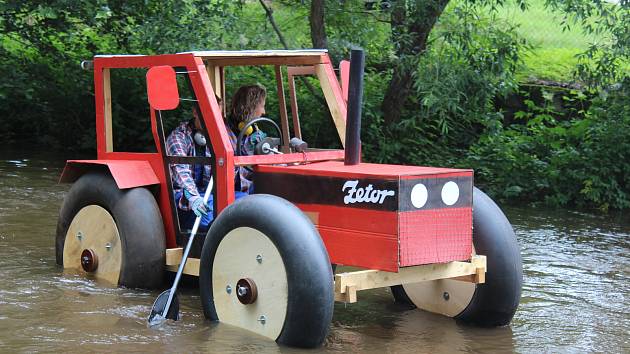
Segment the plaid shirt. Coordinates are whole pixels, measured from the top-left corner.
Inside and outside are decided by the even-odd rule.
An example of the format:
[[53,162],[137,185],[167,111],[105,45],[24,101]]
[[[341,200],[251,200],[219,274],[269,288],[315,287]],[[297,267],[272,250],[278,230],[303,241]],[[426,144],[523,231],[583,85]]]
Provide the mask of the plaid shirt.
[[[193,130],[191,124],[187,122],[181,122],[179,126],[173,130],[166,140],[167,156],[196,156],[195,145],[193,138]],[[175,164],[170,166],[173,186],[175,194],[184,190],[188,191],[191,195],[197,195],[202,196],[203,191],[199,191],[195,182],[198,177],[194,168],[189,164]],[[266,137],[265,133],[257,129],[254,133],[244,139],[242,152],[248,155],[253,155],[256,144]],[[253,172],[249,169],[245,167],[235,167],[235,174],[240,177],[241,192],[249,192],[252,184]],[[212,175],[210,165],[205,165],[203,175],[203,187],[207,186]],[[227,125],[226,127],[233,150],[236,152],[237,136]],[[182,210],[190,210],[187,198],[183,197],[177,201],[178,207]],[[207,157],[211,156],[210,150],[206,145],[205,152]]]
[[[192,124],[187,121],[179,123],[181,124],[171,132],[166,141],[167,155],[172,156],[196,156],[195,148],[195,144],[193,140],[193,133]],[[202,196],[203,191],[198,191],[198,185],[194,182],[199,179],[198,172],[191,164],[175,164],[170,166],[174,193],[183,192],[182,188],[192,195]],[[203,178],[202,186],[207,186],[212,175],[210,164],[203,166]],[[190,210],[187,198],[183,197],[178,200],[178,207],[183,210]],[[208,157],[212,156],[209,149],[206,145],[204,154]]]
[[[254,155],[255,146],[267,136],[263,131],[256,129],[253,133],[245,138],[242,143],[243,147],[241,151],[242,152],[247,155]],[[241,166],[235,168],[235,175],[239,176],[240,178],[241,191],[249,193],[252,184],[253,172],[248,168]],[[232,129],[226,126],[232,147],[235,152],[237,151],[237,136]]]

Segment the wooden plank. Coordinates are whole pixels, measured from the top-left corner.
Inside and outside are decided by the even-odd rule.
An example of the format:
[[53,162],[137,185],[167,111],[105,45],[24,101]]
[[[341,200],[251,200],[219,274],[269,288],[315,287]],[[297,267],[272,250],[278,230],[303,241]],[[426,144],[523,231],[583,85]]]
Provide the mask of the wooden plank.
[[[177,272],[182,258],[183,252],[183,248],[172,248],[166,250],[166,270],[174,272]],[[199,276],[200,259],[196,258],[191,258],[189,257],[184,267],[183,274],[186,274],[195,276]]]
[[206,65],[206,70],[207,70],[210,82],[215,93],[219,98],[223,99],[223,94],[222,90],[221,77],[220,67],[211,65]]
[[294,135],[300,139],[302,139],[302,137],[299,119],[299,112],[297,103],[297,99],[295,87],[295,81],[294,77],[296,76],[315,75],[315,70],[314,66],[288,66],[287,69],[288,81],[293,124],[294,131]]
[[343,293],[337,292],[335,292],[334,297],[335,302],[353,303],[357,302],[357,295],[356,286],[348,286]]
[[288,118],[286,106],[286,102],[284,92],[283,78],[282,73],[281,66],[276,65],[275,68],[276,81],[277,85],[277,90],[279,109],[280,118],[281,122],[282,136],[284,144],[281,148],[284,153],[289,153],[289,144],[290,136]]
[[111,88],[110,73],[110,69],[105,68],[103,71],[103,87],[104,109],[104,117],[105,139],[106,143],[105,150],[107,152],[113,152],[113,142],[112,119],[112,107]]
[[318,78],[328,106],[331,114],[341,142],[345,148],[346,115],[346,104],[343,99],[340,87],[332,69],[329,64],[321,64],[315,65],[316,73]]
[[209,61],[212,65],[219,66],[238,66],[261,65],[311,65],[320,64],[324,62],[320,56],[297,56],[295,57],[254,57],[242,58],[238,57],[232,58],[221,58],[217,59],[210,57],[205,57],[204,59]]
[[288,68],[287,66],[287,71],[288,75],[294,76],[298,76],[315,75],[315,68],[312,66],[289,66]]
[[289,92],[292,117],[293,125],[293,129],[295,137],[302,139],[302,137],[299,119],[299,113],[298,109],[296,93],[295,88],[295,81],[293,76],[289,72],[288,77]]
[[424,281],[453,278],[470,275],[478,276],[480,280],[485,280],[486,260],[486,256],[473,256],[471,262],[452,262],[441,264],[433,264],[401,268],[398,273],[389,272],[374,270],[367,270],[345,273],[335,274],[335,291],[342,294],[348,291],[348,287],[356,286],[356,291]]
[[177,53],[180,54],[185,54],[189,53],[199,57],[210,58],[224,58],[247,57],[251,58],[272,57],[290,57],[313,56],[318,57],[327,53],[327,50],[323,49],[305,49],[300,50],[243,50],[239,51],[225,50],[201,51],[196,51]]
[[224,67],[219,67],[220,74],[221,88],[222,106],[221,104],[222,114],[224,118],[224,120],[227,115],[227,105],[228,103],[226,99],[227,98],[226,94],[225,81],[225,71]]
[[183,255],[183,248],[179,247],[180,248],[176,248],[166,249],[166,265],[179,265],[180,262]]

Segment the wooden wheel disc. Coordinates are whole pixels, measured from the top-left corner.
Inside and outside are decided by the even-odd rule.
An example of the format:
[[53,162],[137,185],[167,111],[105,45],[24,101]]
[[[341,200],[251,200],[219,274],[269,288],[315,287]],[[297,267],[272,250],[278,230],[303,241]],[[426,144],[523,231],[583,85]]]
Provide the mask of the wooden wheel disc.
[[[406,284],[402,285],[405,292],[413,304],[420,309],[450,317],[456,316],[466,309],[473,297],[476,288],[476,284],[463,281],[444,279],[438,280]],[[473,246],[473,256],[475,251]]]
[[[63,268],[72,269],[85,274],[90,274],[99,280],[103,280],[113,285],[118,285],[122,263],[122,248],[118,229],[113,218],[107,210],[97,205],[88,205],[80,210],[73,219],[66,234],[63,252]],[[81,255],[84,250],[91,250],[96,256],[98,260],[98,267],[92,272],[86,273],[81,264]]]
[[[288,288],[286,271],[282,257],[273,242],[261,232],[255,229],[247,227],[239,227],[227,233],[221,241],[217,249],[212,268],[212,283],[214,302],[218,318],[221,322],[240,327],[246,329],[274,340],[278,338],[283,328],[287,310]],[[257,290],[257,298],[252,304],[242,304],[237,297],[237,281],[248,278],[254,280]]]

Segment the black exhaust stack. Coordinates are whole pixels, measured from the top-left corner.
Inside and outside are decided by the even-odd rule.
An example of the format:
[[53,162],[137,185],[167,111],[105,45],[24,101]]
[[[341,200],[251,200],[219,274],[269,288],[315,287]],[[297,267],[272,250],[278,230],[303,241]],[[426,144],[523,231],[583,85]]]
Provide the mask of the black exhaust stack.
[[345,152],[344,165],[356,165],[360,163],[361,157],[361,142],[360,137],[363,88],[364,64],[364,51],[360,49],[351,50],[350,61],[350,69],[348,93],[347,116],[346,123],[345,146]]

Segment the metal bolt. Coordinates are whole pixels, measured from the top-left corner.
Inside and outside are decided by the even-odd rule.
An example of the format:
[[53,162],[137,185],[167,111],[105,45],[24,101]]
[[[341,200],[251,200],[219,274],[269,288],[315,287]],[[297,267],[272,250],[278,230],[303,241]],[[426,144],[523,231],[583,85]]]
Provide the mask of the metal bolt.
[[105,248],[108,250],[106,251],[110,251],[112,247],[111,243],[108,242],[105,246]]
[[219,158],[218,163],[219,166],[224,166],[224,160],[223,158]]
[[227,284],[226,289],[227,294],[231,294],[232,290],[231,286],[229,284],[228,286]]
[[265,315],[261,315],[258,320],[260,323],[264,325],[266,322],[266,317]]
[[79,240],[82,240],[83,236],[82,232],[80,231],[79,231],[76,236]]
[[256,258],[257,262],[260,264],[261,264],[263,259],[261,255],[257,255]]
[[247,293],[247,288],[243,286],[238,286],[237,284],[237,292],[239,296],[245,296]]
[[450,299],[450,294],[448,292],[444,292],[443,295],[444,300],[447,301]]

